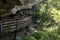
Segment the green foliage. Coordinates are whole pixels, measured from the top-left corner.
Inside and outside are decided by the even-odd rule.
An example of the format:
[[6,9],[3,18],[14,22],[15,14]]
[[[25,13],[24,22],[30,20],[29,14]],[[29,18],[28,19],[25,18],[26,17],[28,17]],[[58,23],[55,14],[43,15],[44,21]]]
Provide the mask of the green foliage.
[[33,34],[24,38],[23,40],[59,40],[60,38],[60,37],[58,37],[56,33],[49,32],[39,31],[40,32],[36,32]]
[[37,40],[32,36],[28,36],[24,38],[22,39],[24,40]]
[[[38,26],[36,26],[36,28],[38,32],[36,32],[28,37],[31,37],[31,36],[36,39],[35,40],[60,40],[60,0],[46,0],[46,2],[45,3],[41,3],[39,7],[35,7],[34,11],[35,10],[34,13],[32,14],[32,16],[34,20],[33,21],[35,21],[36,24],[38,24]],[[28,40],[30,40],[28,39]],[[40,8],[39,7],[40,7]],[[37,9],[37,10],[36,10]],[[38,28],[37,27],[38,27]]]

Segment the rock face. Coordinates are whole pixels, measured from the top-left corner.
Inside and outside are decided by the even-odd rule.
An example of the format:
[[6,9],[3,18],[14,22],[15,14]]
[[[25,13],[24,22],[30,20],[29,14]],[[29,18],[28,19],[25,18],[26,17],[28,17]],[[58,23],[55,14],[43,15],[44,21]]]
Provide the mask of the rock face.
[[0,17],[7,16],[5,15],[15,14],[16,12],[17,11],[23,9],[32,8],[32,6],[36,4],[41,2],[41,0],[0,0]]
[[15,0],[0,0],[0,16],[5,16],[9,14],[11,14],[10,12],[10,8],[11,10],[14,6],[15,5],[21,5],[21,4],[19,1]]

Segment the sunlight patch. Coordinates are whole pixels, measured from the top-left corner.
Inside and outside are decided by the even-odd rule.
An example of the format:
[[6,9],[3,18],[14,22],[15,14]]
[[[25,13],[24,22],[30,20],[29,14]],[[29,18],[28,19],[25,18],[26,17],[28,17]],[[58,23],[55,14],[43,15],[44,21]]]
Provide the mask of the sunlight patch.
[[58,28],[59,27],[50,27],[48,28],[43,28],[45,31],[50,32],[56,31]]

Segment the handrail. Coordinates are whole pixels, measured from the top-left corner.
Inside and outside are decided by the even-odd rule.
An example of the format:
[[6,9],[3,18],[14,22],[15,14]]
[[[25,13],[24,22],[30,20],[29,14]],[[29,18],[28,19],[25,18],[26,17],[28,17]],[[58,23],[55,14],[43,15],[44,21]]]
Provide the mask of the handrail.
[[[27,18],[21,20],[17,20],[6,22],[2,22],[0,23],[1,27],[1,31],[4,32],[6,32],[8,26],[11,33],[11,31],[13,31],[17,30],[18,28],[18,30],[30,24],[31,20],[31,17],[27,17]],[[17,27],[16,25],[17,23]],[[17,28],[17,29],[16,30],[16,28]]]

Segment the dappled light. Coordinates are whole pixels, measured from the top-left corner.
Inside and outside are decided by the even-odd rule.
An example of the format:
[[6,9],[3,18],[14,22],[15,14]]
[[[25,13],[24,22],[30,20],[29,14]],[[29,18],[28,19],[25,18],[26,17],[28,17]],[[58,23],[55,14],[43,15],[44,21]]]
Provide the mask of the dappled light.
[[[42,1],[40,3],[37,4],[35,3],[36,0],[34,1],[34,4],[36,4],[36,5],[33,5],[32,7],[30,4],[29,4],[30,6],[28,6],[28,7],[26,6],[28,3],[32,3],[33,1],[28,0],[26,1],[27,3],[25,4],[25,0],[22,0],[22,3],[24,6],[23,8],[21,5],[19,6],[18,10],[16,10],[16,11],[21,11],[16,13],[15,13],[15,15],[13,14],[13,15],[11,15],[9,14],[9,16],[6,18],[7,19],[6,21],[9,19],[9,22],[11,21],[12,22],[12,21],[16,23],[15,25],[17,25],[18,24],[18,26],[17,27],[19,26],[20,27],[21,26],[22,29],[21,29],[22,31],[21,31],[22,35],[25,35],[21,37],[22,40],[60,40],[60,0],[39,0],[39,1]],[[7,35],[7,34],[3,34],[2,32],[0,35],[2,34],[3,37],[5,38],[6,36],[5,35]],[[3,24],[4,22],[2,22],[2,26],[4,26],[5,25],[6,26],[6,24]],[[21,16],[21,18],[23,18],[24,20],[20,20],[20,18],[19,18]],[[7,27],[7,30],[9,30],[10,31],[9,28]],[[5,21],[4,19],[5,19],[5,17],[3,17],[4,18],[3,20]],[[21,9],[19,9],[20,7],[21,6]],[[15,34],[15,31],[18,31],[16,30],[14,31]],[[13,11],[15,11],[14,8]],[[10,26],[8,22],[7,23]],[[11,23],[11,24],[14,24],[14,23]],[[26,19],[24,19],[25,17]],[[21,23],[19,24],[19,22]],[[15,16],[13,17],[13,16]],[[10,19],[11,18],[11,20]],[[14,19],[12,20],[12,19]],[[19,20],[17,21],[17,20]],[[23,21],[21,22],[21,21]],[[25,22],[25,21],[27,21]],[[25,28],[25,27],[27,27]],[[9,32],[8,33],[9,34]],[[37,0],[38,1],[38,0]],[[23,1],[24,1],[24,2]],[[28,1],[28,2],[27,1]],[[15,5],[15,4],[14,4]],[[31,6],[31,7],[30,6]],[[5,12],[5,11],[4,11]],[[20,13],[20,14],[19,14]],[[29,13],[29,14],[28,13]],[[3,14],[2,14],[3,15]],[[18,15],[17,14],[18,14]],[[10,16],[11,16],[11,17]],[[17,17],[16,16],[17,16]],[[9,18],[8,18],[9,17]],[[8,18],[8,19],[7,18]],[[14,21],[13,20],[14,20]],[[25,27],[24,26],[25,26]],[[12,28],[12,27],[11,27]],[[23,28],[24,27],[24,28]],[[17,28],[16,29],[17,29]],[[19,28],[18,28],[19,29]],[[23,30],[24,29],[24,30]],[[9,36],[9,35],[8,35]],[[19,35],[18,36],[19,36]]]
[[55,31],[59,28],[57,26],[55,27],[43,28],[44,31],[51,32],[57,32]]

